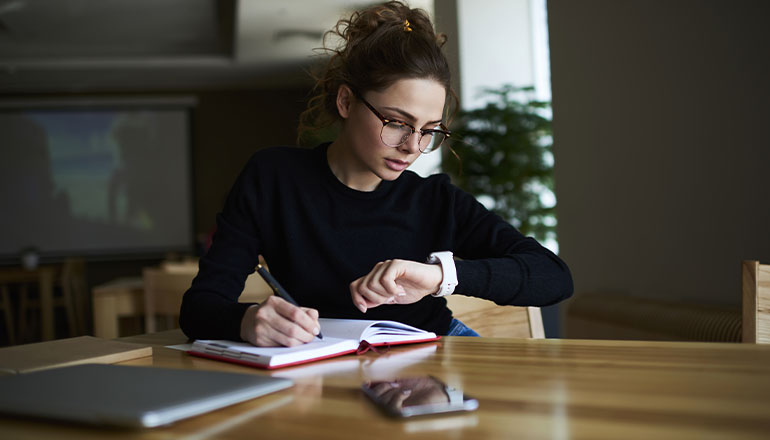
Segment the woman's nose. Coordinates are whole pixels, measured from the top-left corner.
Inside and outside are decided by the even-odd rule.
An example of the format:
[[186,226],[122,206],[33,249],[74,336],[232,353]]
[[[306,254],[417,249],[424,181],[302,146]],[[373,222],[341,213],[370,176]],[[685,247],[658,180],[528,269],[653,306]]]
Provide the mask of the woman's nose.
[[420,151],[419,144],[421,132],[416,131],[411,134],[403,144],[399,147],[402,151],[407,152],[410,154]]

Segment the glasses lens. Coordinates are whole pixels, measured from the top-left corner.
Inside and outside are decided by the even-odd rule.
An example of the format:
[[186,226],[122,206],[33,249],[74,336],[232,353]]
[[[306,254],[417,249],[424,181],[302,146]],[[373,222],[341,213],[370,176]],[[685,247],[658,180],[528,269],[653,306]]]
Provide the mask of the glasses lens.
[[396,122],[390,122],[383,126],[381,134],[382,141],[389,146],[398,146],[403,144],[409,137],[412,133],[411,128],[403,124]]
[[435,150],[442,144],[446,137],[444,133],[440,132],[428,132],[423,135],[420,141],[419,146],[421,152],[425,154]]

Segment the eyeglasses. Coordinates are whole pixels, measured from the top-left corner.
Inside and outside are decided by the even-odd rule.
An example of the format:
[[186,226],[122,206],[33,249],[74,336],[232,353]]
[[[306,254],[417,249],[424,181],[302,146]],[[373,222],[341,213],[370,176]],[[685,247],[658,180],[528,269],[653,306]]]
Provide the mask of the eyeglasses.
[[451,134],[443,124],[439,124],[440,129],[423,129],[417,130],[412,125],[402,121],[386,118],[359,94],[355,94],[372,112],[382,122],[383,126],[380,135],[382,142],[386,145],[392,147],[397,147],[404,144],[414,132],[419,131],[418,143],[418,147],[422,154],[426,154],[436,150]]

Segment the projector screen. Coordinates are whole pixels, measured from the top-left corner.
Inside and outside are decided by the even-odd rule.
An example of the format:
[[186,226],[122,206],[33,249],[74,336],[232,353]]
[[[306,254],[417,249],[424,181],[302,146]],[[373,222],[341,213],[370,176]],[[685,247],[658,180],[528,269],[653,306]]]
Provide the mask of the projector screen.
[[42,257],[152,255],[175,251],[188,251],[193,249],[189,109],[184,106],[74,106],[9,108],[6,104],[0,111],[0,235],[0,259],[16,259],[23,250],[34,248]]

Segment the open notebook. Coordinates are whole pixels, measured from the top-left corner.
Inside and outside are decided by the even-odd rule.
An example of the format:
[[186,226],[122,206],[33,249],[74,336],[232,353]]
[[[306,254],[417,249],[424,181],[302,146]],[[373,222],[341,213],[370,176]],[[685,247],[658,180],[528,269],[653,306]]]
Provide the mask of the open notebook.
[[319,319],[324,340],[317,339],[304,345],[293,347],[257,347],[249,343],[220,340],[196,340],[188,354],[269,369],[289,366],[338,356],[364,350],[366,346],[374,346],[404,344],[431,341],[439,339],[438,335],[405,324],[393,321],[350,320],[344,319]]

